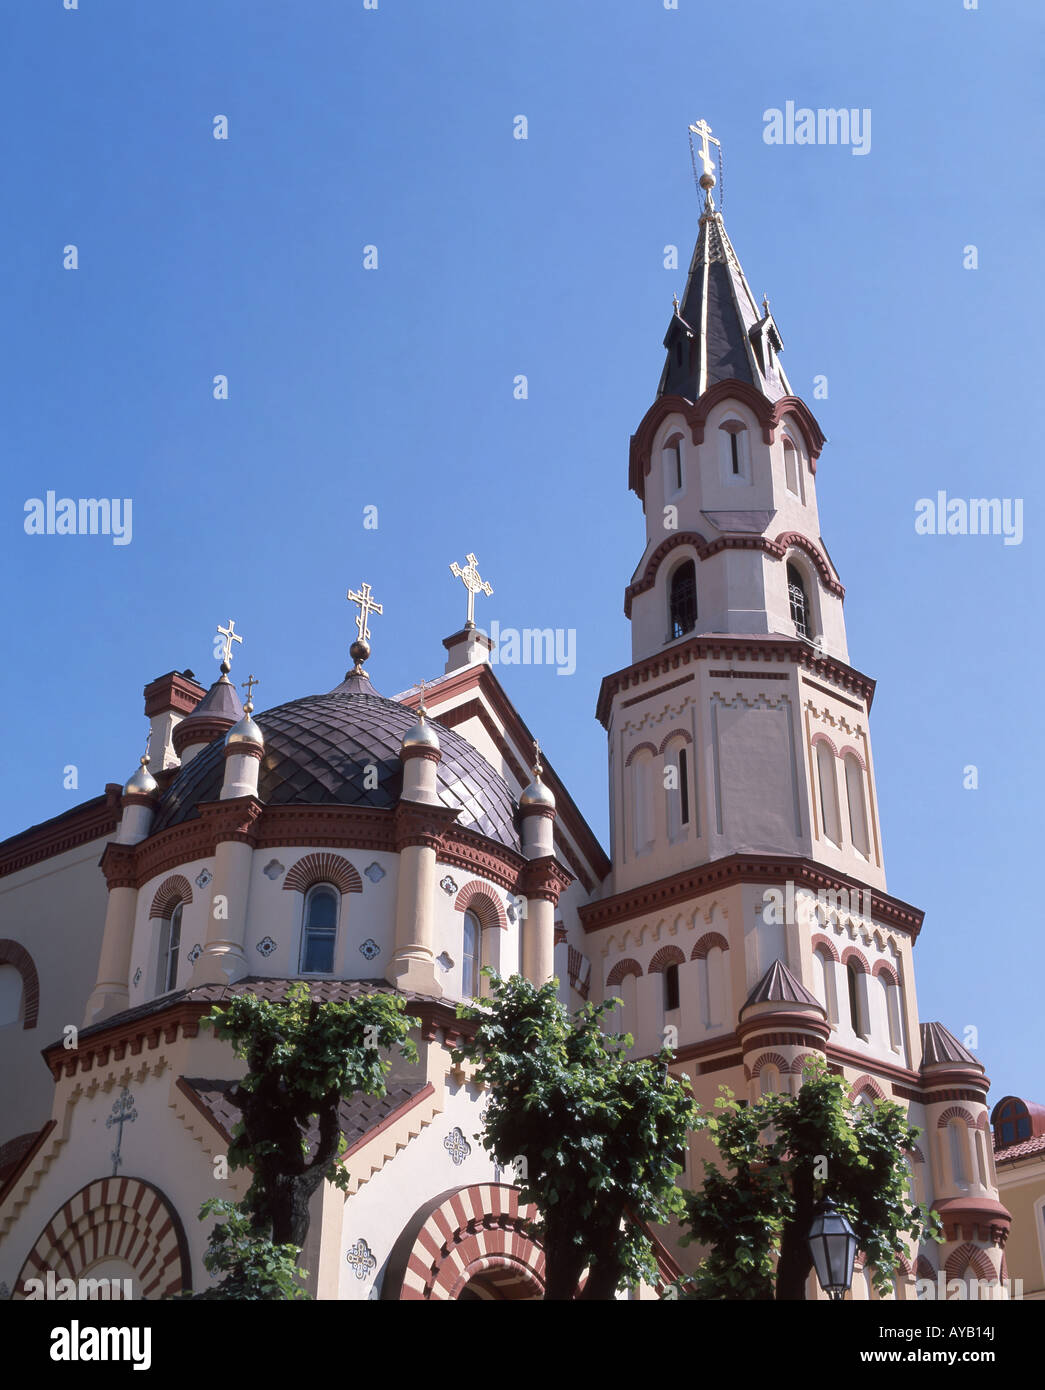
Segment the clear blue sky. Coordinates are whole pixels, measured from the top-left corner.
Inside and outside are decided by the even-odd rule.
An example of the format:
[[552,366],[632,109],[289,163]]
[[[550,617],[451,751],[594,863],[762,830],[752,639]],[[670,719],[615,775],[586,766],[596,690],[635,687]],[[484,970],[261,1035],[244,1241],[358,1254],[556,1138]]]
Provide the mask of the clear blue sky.
[[[1040,488],[1041,4],[951,0],[704,4],[694,0],[524,0],[519,3],[331,0],[84,1],[71,13],[52,0],[0,11],[0,100],[3,104],[2,565],[6,602],[0,835],[47,818],[132,772],[143,742],[142,685],[175,666],[211,677],[211,632],[232,614],[246,638],[235,673],[260,675],[259,708],[331,688],[344,674],[353,627],[344,589],[369,579],[386,611],[374,624],[373,681],[387,695],[442,670],[441,639],[461,625],[463,594],[446,567],[474,549],[496,592],[479,613],[504,625],[576,628],[579,666],[568,679],[545,667],[501,669],[508,690],[602,838],[607,824],[604,736],[593,715],[599,679],[630,659],[621,595],[643,546],[641,507],[626,487],[628,439],[655,395],[672,292],[681,292],[698,219],[685,126],[702,114],[725,142],[725,220],[756,295],[769,291],[793,388],[809,400],[830,439],[817,474],[823,533],[843,578],[852,664],[879,680],[872,722],[890,890],[928,914],[916,955],[921,1016],[975,1028],[995,1088],[1045,1100],[1039,1036],[1043,926],[1036,881],[1041,816]],[[1024,498],[1024,542],[914,534],[914,501],[943,489],[950,495]],[[24,502],[46,494],[133,498],[133,541],[24,535]],[[796,105],[871,108],[871,151],[764,144],[763,110]],[[681,271],[662,269],[664,244],[680,245]],[[228,374],[230,400],[212,400],[214,374]],[[62,790],[64,765],[78,765],[79,792]],[[814,375],[828,375],[829,400],[812,401]],[[363,530],[363,505],[379,506],[379,530]],[[229,117],[229,141],[211,138],[214,115]],[[529,376],[529,400],[512,399],[515,374]],[[979,790],[962,789],[964,765],[978,765]],[[366,243],[379,247],[379,270],[361,268]],[[61,268],[67,243],[79,247],[79,270]],[[511,138],[515,115],[528,116],[529,140]],[[979,270],[962,269],[965,245],[978,246]]]

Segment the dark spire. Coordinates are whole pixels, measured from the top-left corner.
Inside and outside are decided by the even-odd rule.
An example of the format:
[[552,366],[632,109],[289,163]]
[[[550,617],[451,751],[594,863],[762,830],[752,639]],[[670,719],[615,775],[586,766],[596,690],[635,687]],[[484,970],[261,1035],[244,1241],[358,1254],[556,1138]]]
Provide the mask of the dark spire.
[[765,297],[760,311],[708,189],[683,301],[675,307],[664,341],[667,357],[657,396],[677,395],[694,402],[713,384],[734,378],[753,386],[773,402],[792,392],[778,358],[783,345]]

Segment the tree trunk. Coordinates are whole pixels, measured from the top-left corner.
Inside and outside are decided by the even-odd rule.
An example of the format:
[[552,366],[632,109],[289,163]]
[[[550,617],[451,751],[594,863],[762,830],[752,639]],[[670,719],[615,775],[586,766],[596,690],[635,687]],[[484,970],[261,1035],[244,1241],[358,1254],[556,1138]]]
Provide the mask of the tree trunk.
[[572,1231],[567,1227],[560,1231],[555,1227],[546,1227],[543,1242],[545,1257],[545,1301],[565,1301],[575,1299],[578,1283],[584,1267],[584,1254],[571,1240]]
[[782,1233],[780,1258],[778,1262],[776,1282],[776,1301],[804,1301],[806,1297],[806,1281],[814,1266],[807,1237],[815,1211],[812,1175],[808,1165],[800,1165],[793,1178],[793,1193],[795,1200],[794,1216]]
[[621,1279],[622,1267],[619,1255],[622,1233],[619,1218],[612,1224],[590,1237],[589,1246],[591,1253],[588,1278],[579,1298],[586,1301],[600,1300],[605,1301],[614,1299]]

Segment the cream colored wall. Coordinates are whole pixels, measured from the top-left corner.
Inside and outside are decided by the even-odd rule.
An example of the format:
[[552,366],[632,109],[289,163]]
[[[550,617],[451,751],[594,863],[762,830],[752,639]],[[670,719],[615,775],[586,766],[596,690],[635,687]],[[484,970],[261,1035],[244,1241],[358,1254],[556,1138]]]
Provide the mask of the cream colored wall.
[[1005,1249],[1006,1266],[1009,1280],[1022,1279],[1024,1299],[1045,1300],[1045,1155],[1039,1155],[1011,1164],[997,1165],[999,1198],[1012,1215],[1012,1225]]
[[[820,534],[814,476],[808,466],[808,452],[796,420],[787,416],[771,445],[763,443],[762,429],[747,405],[725,400],[713,408],[706,424],[703,444],[694,445],[684,417],[676,412],[666,418],[655,435],[645,489],[646,546],[632,578],[640,577],[651,554],[675,532],[695,531],[711,542],[721,534],[705,512],[755,510],[774,513],[764,533],[771,541],[784,532],[796,531],[818,545]],[[785,563],[755,550],[728,549],[697,563],[698,632],[779,633],[793,636]],[[671,571],[682,556],[696,556],[691,548],[682,546],[661,564],[653,589],[634,598],[632,610],[632,661],[636,661],[667,646],[668,583]],[[811,562],[798,551],[793,559],[808,580],[807,588],[818,620],[817,629],[827,654],[849,661],[841,598],[824,589]],[[734,418],[745,424],[751,476],[738,483],[723,469],[721,423]],[[665,475],[664,447],[674,434],[683,436],[684,486],[679,492]],[[785,486],[784,434],[794,442],[800,457],[800,497]],[[666,518],[665,507],[675,508]]]
[[39,976],[40,990],[38,1024],[27,1031],[20,1022],[0,1027],[0,1143],[41,1126],[51,1112],[52,1078],[40,1055],[41,1049],[61,1037],[64,1026],[81,1024],[86,999],[94,983],[106,911],[107,893],[105,880],[97,866],[107,839],[101,838],[0,879],[0,937],[17,941],[30,953]]

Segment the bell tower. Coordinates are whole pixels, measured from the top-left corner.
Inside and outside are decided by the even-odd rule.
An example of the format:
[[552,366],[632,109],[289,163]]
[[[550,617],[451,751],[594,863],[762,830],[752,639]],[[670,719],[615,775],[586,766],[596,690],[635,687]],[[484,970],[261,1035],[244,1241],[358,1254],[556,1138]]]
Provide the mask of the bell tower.
[[849,665],[841,580],[820,533],[815,476],[825,437],[810,408],[793,392],[781,360],[784,343],[765,296],[757,304],[713,198],[715,179],[708,151],[711,129],[703,121],[690,129],[701,138],[703,209],[683,299],[675,298],[664,342],[666,356],[656,396],[631,440],[629,482],[643,505],[646,543],[623,597],[632,630],[632,663],[603,682],[598,714],[609,733],[615,888],[635,886],[680,869],[741,852],[802,855],[877,890],[885,887],[867,717],[875,683]]

